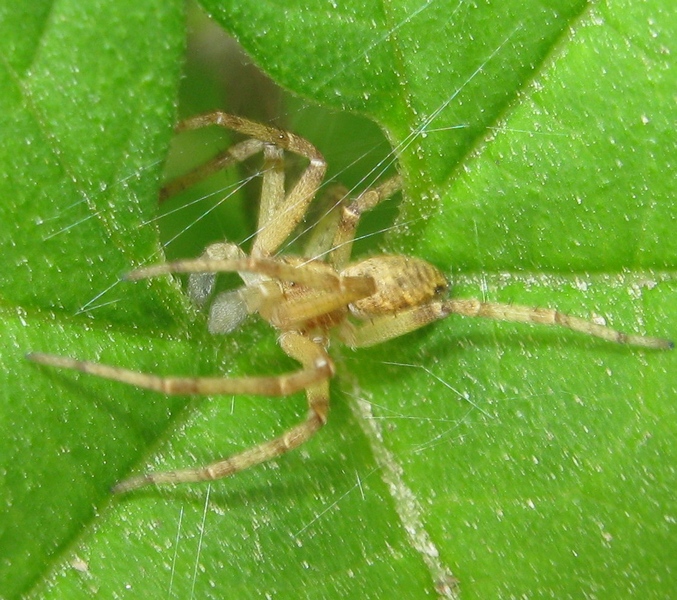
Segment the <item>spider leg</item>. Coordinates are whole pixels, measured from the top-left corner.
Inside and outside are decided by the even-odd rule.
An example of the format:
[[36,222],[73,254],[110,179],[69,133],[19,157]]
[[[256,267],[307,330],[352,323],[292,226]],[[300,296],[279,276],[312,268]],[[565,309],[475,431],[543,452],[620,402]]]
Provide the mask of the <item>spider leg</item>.
[[291,265],[275,259],[246,257],[239,259],[199,259],[162,263],[138,269],[127,274],[124,279],[133,281],[171,273],[200,273],[241,272],[258,273],[276,279],[307,286],[332,290],[339,290],[341,286],[341,279],[338,274],[332,271],[321,271]]
[[306,419],[280,436],[244,451],[202,467],[143,474],[125,479],[112,488],[115,493],[124,493],[151,484],[173,484],[216,480],[236,473],[250,467],[275,458],[298,447],[308,440],[326,423],[329,406],[329,387],[328,380],[333,372],[333,366],[324,348],[320,345],[296,333],[285,333],[279,342],[285,352],[302,363],[305,371],[316,371],[320,381],[308,385],[306,391],[309,409]]
[[283,204],[285,197],[284,182],[285,178],[283,149],[272,144],[265,144],[263,149],[264,157],[263,174],[260,198],[257,232],[263,231],[273,219],[276,212]]
[[211,377],[165,377],[131,370],[90,361],[82,361],[72,358],[40,353],[29,353],[26,358],[37,363],[55,367],[71,369],[165,394],[183,395],[246,394],[274,396],[285,396],[306,388],[311,385],[328,378],[333,374],[333,366],[327,357],[318,358],[316,363],[309,364],[297,371],[269,377],[249,377],[233,378]]
[[299,266],[285,263],[275,259],[246,257],[231,259],[216,259],[204,258],[163,263],[141,268],[126,274],[125,279],[133,281],[171,273],[196,273],[243,272],[262,274],[274,279],[301,285],[327,293],[337,292],[350,294],[352,300],[372,294],[376,290],[372,277],[358,276],[341,276],[333,270],[325,269],[319,270],[313,267],[311,262]]
[[[185,120],[179,126],[178,131],[192,130],[212,125],[221,126],[263,142],[306,157],[310,162],[283,201],[275,200],[267,206],[268,200],[264,200],[264,209],[261,217],[266,221],[258,232],[251,252],[252,256],[270,256],[275,252],[303,218],[309,204],[315,195],[326,173],[326,163],[320,152],[309,142],[300,137],[285,131],[253,122],[243,118],[221,112],[212,112]],[[272,151],[268,151],[265,159],[274,165],[280,161]],[[280,189],[279,180],[270,179],[275,191]]]
[[228,148],[210,160],[185,174],[176,178],[162,188],[159,195],[160,204],[169,198],[182,192],[195,184],[220,170],[224,169],[234,164],[245,160],[263,149],[264,145],[262,141],[255,139],[247,139]]
[[257,309],[264,318],[276,327],[282,329],[293,329],[315,319],[324,317],[328,319],[327,328],[334,325],[330,323],[332,313],[346,308],[351,303],[364,298],[374,293],[375,287],[373,279],[369,277],[343,277],[342,282],[342,289],[336,292],[319,290],[314,293],[307,291],[300,297],[280,300],[270,296],[262,299]]
[[322,203],[318,211],[322,216],[308,232],[309,233],[302,256],[315,259],[323,258],[333,250],[334,240],[343,211],[349,200],[349,191],[345,186],[338,184],[332,184],[322,195],[321,199]]
[[437,320],[445,318],[451,314],[457,314],[468,317],[482,317],[497,320],[558,326],[615,343],[660,350],[674,348],[673,342],[665,339],[623,333],[606,326],[600,325],[588,320],[565,314],[553,309],[543,308],[534,308],[516,305],[484,302],[473,299],[468,300],[448,300],[441,302],[433,302],[398,314],[374,318],[369,322],[356,327],[348,323],[341,328],[340,334],[345,343],[353,347],[357,347],[374,345],[417,329]]
[[544,308],[534,308],[525,306],[485,302],[477,300],[448,300],[441,303],[442,311],[447,314],[453,313],[471,317],[482,317],[498,320],[558,326],[603,339],[610,342],[654,349],[672,349],[674,345],[670,340],[646,336],[624,333],[603,325],[598,324],[588,320],[562,313],[554,309]]
[[[205,258],[158,264],[133,271],[125,277],[131,281],[171,273],[189,273],[212,274],[218,272],[256,273],[270,277],[278,281],[294,283],[309,288],[296,297],[288,297],[280,286],[274,281],[262,281],[256,284],[252,283],[240,290],[221,294],[211,306],[209,330],[214,333],[226,333],[235,328],[249,314],[257,312],[276,327],[286,329],[345,307],[350,303],[373,294],[376,289],[374,280],[367,276],[342,276],[329,268],[317,269],[318,263],[309,262],[298,265],[289,264],[273,259],[244,257],[231,259],[215,259]],[[206,298],[213,284],[212,275],[201,275],[190,283],[197,288],[190,293],[197,299]]]
[[375,187],[367,190],[346,206],[343,206],[341,216],[336,226],[336,230],[329,259],[330,264],[340,271],[350,260],[353,242],[360,219],[363,213],[373,208],[400,190],[402,186],[402,182],[400,176],[395,176]]

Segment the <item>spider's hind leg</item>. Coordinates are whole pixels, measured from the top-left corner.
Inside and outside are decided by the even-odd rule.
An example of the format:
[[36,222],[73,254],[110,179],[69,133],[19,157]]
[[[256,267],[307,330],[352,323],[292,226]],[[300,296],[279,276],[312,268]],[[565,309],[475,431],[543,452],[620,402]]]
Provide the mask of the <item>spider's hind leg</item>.
[[555,309],[530,307],[526,306],[487,302],[472,299],[464,300],[456,300],[452,299],[441,303],[441,312],[448,314],[457,314],[469,317],[480,317],[497,320],[524,323],[539,324],[549,326],[558,326],[590,336],[600,338],[609,342],[657,350],[667,350],[674,348],[674,344],[671,340],[640,335],[623,333],[605,325],[601,325],[589,320],[563,313]]
[[436,301],[393,315],[378,316],[357,326],[347,323],[342,326],[340,336],[346,344],[352,347],[364,347],[374,345],[398,337],[453,314],[469,317],[481,317],[495,320],[563,327],[587,335],[600,338],[609,342],[657,350],[668,350],[674,347],[674,343],[666,339],[623,333],[606,326],[548,308],[535,308],[517,305],[485,302],[474,299],[451,299],[444,301]]
[[288,355],[302,363],[304,372],[317,374],[316,381],[305,386],[309,408],[305,421],[291,428],[278,437],[206,466],[138,475],[122,481],[113,488],[114,493],[122,493],[153,484],[174,484],[217,480],[282,455],[298,447],[307,441],[326,423],[329,407],[329,385],[328,380],[333,374],[333,363],[322,346],[297,333],[285,333],[279,343]]

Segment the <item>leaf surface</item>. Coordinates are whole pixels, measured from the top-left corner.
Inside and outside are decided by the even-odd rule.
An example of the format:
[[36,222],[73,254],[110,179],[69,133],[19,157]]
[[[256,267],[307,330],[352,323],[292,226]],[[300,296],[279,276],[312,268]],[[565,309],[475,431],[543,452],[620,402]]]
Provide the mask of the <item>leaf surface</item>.
[[[536,596],[667,597],[675,585],[675,355],[631,350],[561,331],[453,317],[408,336],[358,353],[332,348],[339,366],[329,426],[301,451],[227,481],[110,499],[108,488],[131,470],[202,463],[270,437],[303,418],[304,399],[218,398],[190,403],[25,363],[23,353],[36,349],[169,374],[268,374],[291,369],[266,327],[252,326],[227,339],[209,337],[177,286],[164,279],[133,285],[117,281],[130,266],[161,259],[154,219],[161,167],[171,133],[183,40],[179,4],[100,3],[95,9],[58,1],[27,11],[6,4],[2,9],[3,129],[0,244],[8,265],[1,276],[4,361],[1,446],[0,597],[152,597],[427,597],[459,581],[463,598]],[[675,182],[674,93],[677,20],[667,0],[599,5],[574,2],[479,4],[445,2],[352,3],[290,2],[280,5],[209,0],[203,4],[278,82],[304,97],[372,118],[385,130],[406,181],[406,198],[396,224],[382,239],[383,248],[428,258],[452,277],[455,295],[534,305],[550,305],[580,316],[595,316],[622,330],[675,337]]]

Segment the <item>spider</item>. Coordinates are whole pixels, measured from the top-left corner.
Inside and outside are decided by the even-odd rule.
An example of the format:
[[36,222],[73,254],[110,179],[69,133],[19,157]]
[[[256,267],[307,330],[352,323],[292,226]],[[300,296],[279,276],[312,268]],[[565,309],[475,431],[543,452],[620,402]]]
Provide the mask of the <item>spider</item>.
[[[280,348],[302,366],[296,371],[268,377],[219,378],[189,377],[162,377],[98,363],[39,353],[28,354],[30,360],[55,367],[64,367],[167,394],[252,394],[283,397],[305,389],[309,409],[305,420],[274,439],[205,466],[137,475],[119,482],[112,490],[119,494],[151,484],[173,484],[220,479],[279,456],[304,444],[326,423],[329,406],[329,382],[336,370],[328,352],[330,335],[352,348],[371,346],[402,335],[453,314],[502,320],[560,326],[615,343],[660,350],[674,347],[669,340],[621,333],[608,327],[554,310],[446,297],[449,284],[440,270],[422,259],[399,255],[379,255],[351,262],[351,248],[361,215],[398,191],[402,185],[398,176],[365,191],[354,200],[342,200],[340,210],[330,212],[316,227],[302,256],[278,256],[279,249],[301,222],[325,175],[326,165],[321,153],[309,142],[293,134],[219,111],[188,119],[177,126],[180,132],[214,125],[230,129],[247,137],[207,164],[165,186],[161,193],[161,199],[186,188],[206,175],[262,151],[264,158],[261,201],[257,233],[249,256],[233,243],[216,243],[207,247],[200,259],[158,264],[129,272],[127,280],[137,280],[172,273],[189,273],[188,294],[196,305],[209,305],[208,327],[212,333],[226,333],[236,328],[250,314],[256,313],[278,331]],[[303,156],[310,162],[290,190],[285,192],[284,150]],[[218,293],[212,300],[217,272],[237,272],[245,284],[240,289]]]

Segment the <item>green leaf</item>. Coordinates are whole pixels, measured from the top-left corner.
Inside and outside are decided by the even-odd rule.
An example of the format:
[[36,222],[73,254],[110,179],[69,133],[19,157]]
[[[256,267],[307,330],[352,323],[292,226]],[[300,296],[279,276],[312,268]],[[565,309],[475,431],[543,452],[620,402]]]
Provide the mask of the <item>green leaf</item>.
[[[676,583],[674,354],[628,349],[559,330],[452,317],[405,337],[356,353],[332,347],[338,366],[330,424],[302,450],[223,482],[110,497],[108,488],[132,470],[198,464],[269,438],[304,417],[304,399],[220,398],[188,403],[81,375],[38,367],[23,360],[25,351],[45,351],[167,374],[268,374],[292,369],[268,328],[254,325],[226,338],[210,338],[176,285],[161,278],[145,284],[119,283],[118,275],[136,264],[162,259],[154,221],[160,174],[171,132],[182,48],[179,4],[102,2],[89,8],[63,1],[17,8],[6,1],[0,8],[2,107],[0,247],[10,268],[2,270],[3,371],[1,429],[0,597],[112,597],[429,597],[458,581],[462,597],[669,597]],[[210,0],[204,5],[278,82],[304,97],[367,116],[381,125],[396,151],[407,189],[402,213],[382,242],[385,248],[427,258],[452,276],[457,296],[548,306],[582,316],[595,316],[622,330],[675,337],[675,182],[674,93],[677,20],[668,0],[590,6],[581,2],[476,4],[435,1],[420,3],[251,3]]]
[[[139,395],[133,390],[99,393],[100,405],[69,379],[39,369],[24,360],[26,352],[40,350],[94,357],[109,347],[121,362],[145,347],[146,362],[152,351],[171,344],[175,355],[186,342],[160,340],[163,331],[179,331],[188,324],[177,290],[162,282],[147,289],[119,285],[119,274],[136,262],[159,252],[156,232],[142,224],[155,212],[153,204],[174,116],[173,106],[183,48],[181,4],[116,2],[86,6],[76,2],[1,3],[0,7],[1,107],[0,246],[5,264],[0,275],[2,320],[3,400],[0,411],[1,503],[4,508],[0,526],[0,597],[21,598],[69,555],[68,546],[91,524],[98,506],[107,501],[109,487],[139,455],[132,442],[140,438],[155,439],[157,426],[166,427],[169,409],[182,403],[138,407],[136,416],[129,413],[130,403],[138,405]],[[127,423],[127,432],[111,426],[117,419]]]

